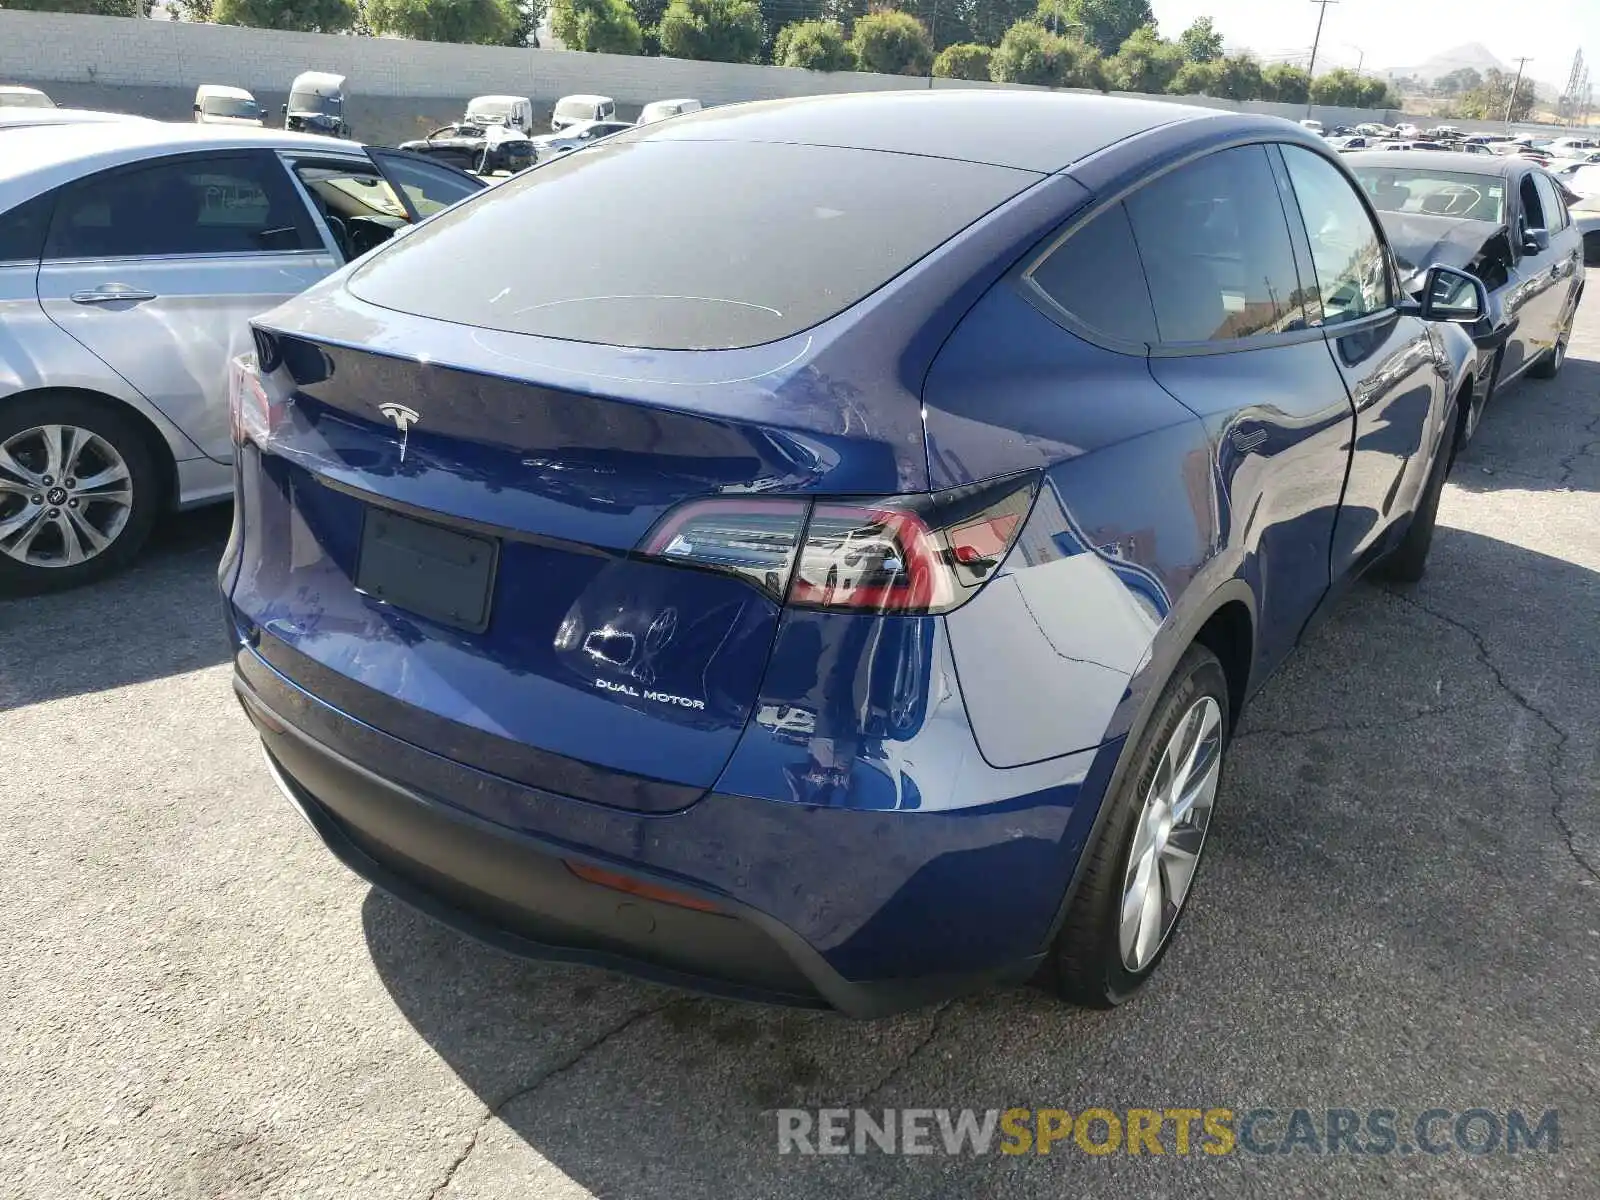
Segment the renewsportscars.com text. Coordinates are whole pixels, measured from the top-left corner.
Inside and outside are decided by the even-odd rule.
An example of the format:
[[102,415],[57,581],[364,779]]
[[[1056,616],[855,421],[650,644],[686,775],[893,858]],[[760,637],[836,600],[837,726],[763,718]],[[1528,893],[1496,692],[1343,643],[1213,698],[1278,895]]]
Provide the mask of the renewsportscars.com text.
[[1209,1155],[1409,1155],[1553,1153],[1561,1148],[1558,1111],[1429,1108],[1409,1115],[1392,1108],[1197,1108],[1181,1107],[1112,1109],[1093,1106],[1076,1112],[1058,1108],[966,1109],[778,1109],[776,1115],[779,1154],[814,1155],[881,1154],[1014,1155],[1063,1153],[1169,1156]]

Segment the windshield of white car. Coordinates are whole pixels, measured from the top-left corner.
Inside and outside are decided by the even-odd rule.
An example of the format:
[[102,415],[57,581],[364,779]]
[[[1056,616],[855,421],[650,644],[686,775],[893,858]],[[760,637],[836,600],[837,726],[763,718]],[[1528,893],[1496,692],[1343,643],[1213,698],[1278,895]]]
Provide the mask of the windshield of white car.
[[230,97],[212,96],[202,100],[201,109],[204,115],[232,118],[257,119],[262,115],[260,107],[255,101]]
[[291,113],[315,113],[327,115],[338,115],[342,107],[342,98],[337,96],[327,96],[316,93],[298,92],[290,94],[288,108]]
[[0,106],[13,107],[50,108],[56,107],[53,102],[46,94],[35,91],[5,91],[0,93]]
[[1505,181],[1499,176],[1429,170],[1425,167],[1382,167],[1362,166],[1355,169],[1357,178],[1377,209],[1395,213],[1446,216],[1503,224],[1505,209]]
[[560,101],[555,108],[555,114],[560,117],[568,117],[593,120],[596,108],[592,102],[584,101],[569,101]]

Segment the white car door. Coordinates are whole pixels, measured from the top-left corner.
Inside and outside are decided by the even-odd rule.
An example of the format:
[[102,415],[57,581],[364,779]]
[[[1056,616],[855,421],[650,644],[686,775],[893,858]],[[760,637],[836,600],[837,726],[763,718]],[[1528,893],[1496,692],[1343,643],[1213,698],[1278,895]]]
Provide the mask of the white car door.
[[249,345],[248,320],[295,295],[335,268],[335,261],[280,160],[270,150],[187,153],[101,172],[61,190],[38,275],[38,299],[50,319],[106,363],[216,461],[231,461],[232,447],[227,408],[228,363]]

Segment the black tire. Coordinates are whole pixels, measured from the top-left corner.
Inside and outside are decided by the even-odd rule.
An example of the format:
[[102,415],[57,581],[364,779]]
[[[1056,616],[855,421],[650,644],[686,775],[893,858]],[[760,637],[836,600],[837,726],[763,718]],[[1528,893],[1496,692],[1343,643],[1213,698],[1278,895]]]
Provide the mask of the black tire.
[[[131,484],[132,498],[128,516],[106,546],[81,562],[59,566],[36,565],[12,557],[0,541],[0,595],[34,594],[73,588],[110,575],[128,566],[145,543],[164,504],[163,475],[137,420],[111,403],[77,395],[44,392],[0,404],[0,448],[26,430],[49,425],[72,425],[102,438],[124,462]],[[0,492],[0,525],[32,504],[32,498]]]
[[1438,510],[1444,486],[1454,460],[1459,436],[1459,422],[1458,429],[1451,434],[1452,444],[1447,448],[1442,446],[1434,464],[1418,507],[1405,534],[1397,546],[1375,565],[1373,573],[1382,578],[1401,583],[1416,583],[1424,577],[1436,527]]
[[1557,378],[1564,364],[1567,347],[1575,317],[1575,312],[1568,317],[1558,336],[1556,345],[1544,354],[1530,366],[1528,373],[1530,377],[1545,380]]
[[1115,792],[1103,800],[1108,809],[1097,841],[1083,851],[1089,856],[1080,884],[1037,982],[1062,999],[1085,1007],[1111,1008],[1132,997],[1156,970],[1172,941],[1193,890],[1194,874],[1172,921],[1153,957],[1136,972],[1126,967],[1119,939],[1119,920],[1125,880],[1138,823],[1167,748],[1181,722],[1207,695],[1216,702],[1221,716],[1219,758],[1226,746],[1232,723],[1226,675],[1217,657],[1207,648],[1195,644],[1187,650],[1165,688]]

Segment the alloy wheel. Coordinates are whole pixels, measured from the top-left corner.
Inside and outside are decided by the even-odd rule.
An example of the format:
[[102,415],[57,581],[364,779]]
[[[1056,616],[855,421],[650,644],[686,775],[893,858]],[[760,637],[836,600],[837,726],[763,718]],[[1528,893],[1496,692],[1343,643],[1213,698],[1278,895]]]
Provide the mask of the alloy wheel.
[[1222,752],[1222,711],[1216,699],[1204,695],[1185,712],[1163,751],[1135,826],[1123,879],[1118,931],[1123,967],[1136,974],[1151,963],[1169,935],[1188,895],[1204,842],[1219,781]]
[[133,481],[127,462],[110,441],[88,429],[67,423],[29,427],[0,443],[0,553],[31,567],[56,568],[73,566],[97,557],[115,541],[127,524],[134,504]]

